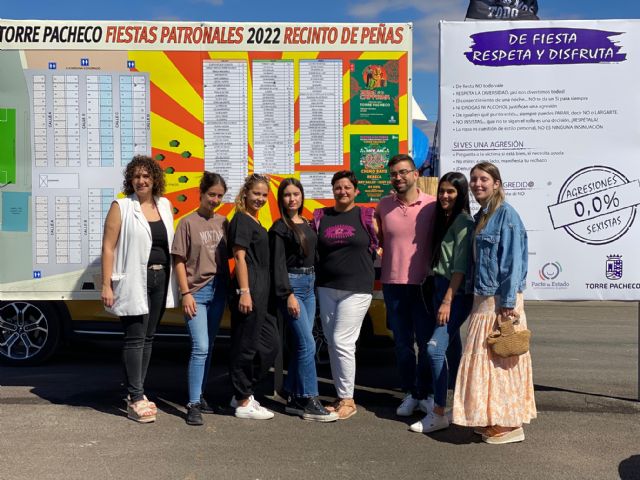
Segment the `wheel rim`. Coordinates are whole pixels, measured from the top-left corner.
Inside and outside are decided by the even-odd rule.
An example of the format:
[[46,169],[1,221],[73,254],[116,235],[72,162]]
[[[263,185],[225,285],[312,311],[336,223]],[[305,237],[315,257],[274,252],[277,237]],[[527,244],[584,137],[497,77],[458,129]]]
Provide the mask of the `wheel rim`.
[[12,302],[0,307],[0,355],[13,360],[26,360],[32,358],[40,352],[45,345],[49,334],[49,328],[47,318],[37,306],[27,302]]

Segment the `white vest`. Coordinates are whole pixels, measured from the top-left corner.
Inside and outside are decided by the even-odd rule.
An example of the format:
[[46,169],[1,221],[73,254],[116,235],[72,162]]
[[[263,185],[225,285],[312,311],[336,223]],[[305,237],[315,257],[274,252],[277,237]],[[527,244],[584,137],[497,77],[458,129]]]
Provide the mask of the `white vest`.
[[[151,229],[142,211],[137,195],[133,194],[128,197],[116,200],[120,208],[121,220],[120,231],[114,254],[114,260],[111,280],[113,285],[114,305],[106,310],[118,316],[130,316],[147,314],[149,310],[147,294],[147,281],[148,264],[152,243]],[[156,204],[167,233],[168,243],[170,251],[174,236],[173,217],[169,200],[163,197],[155,197]],[[174,307],[177,296],[177,284],[172,266],[170,266],[170,278],[166,304],[167,309]]]

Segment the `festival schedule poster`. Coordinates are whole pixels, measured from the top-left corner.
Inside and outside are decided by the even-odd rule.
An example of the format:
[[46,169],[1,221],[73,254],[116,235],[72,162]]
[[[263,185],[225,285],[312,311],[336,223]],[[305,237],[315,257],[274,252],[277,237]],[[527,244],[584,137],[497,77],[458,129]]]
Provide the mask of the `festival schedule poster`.
[[639,228],[637,210],[640,199],[640,93],[636,83],[640,73],[640,21],[601,20],[596,21],[480,22],[442,22],[441,27],[441,86],[440,91],[441,173],[456,169],[468,175],[472,166],[481,161],[494,162],[500,169],[507,199],[521,215],[528,232],[529,258],[525,298],[547,300],[640,300],[640,258],[637,254]]
[[359,193],[356,198],[356,202],[377,202],[391,190],[391,186],[388,175],[387,165],[390,158],[398,153],[398,135],[351,135],[351,169],[355,174],[358,181],[358,187]]
[[350,102],[351,124],[390,125],[397,125],[399,121],[398,97],[399,89],[398,81],[399,79],[398,62],[394,60],[351,60],[350,65]]
[[[4,212],[0,238],[0,251],[13,251],[13,261],[0,270],[0,300],[99,299],[101,246],[105,217],[113,200],[122,196],[122,170],[134,154],[146,154],[157,160],[165,175],[165,195],[172,203],[175,224],[199,207],[199,183],[203,170],[217,171],[227,180],[228,192],[217,212],[231,219],[235,212],[233,200],[246,175],[265,172],[270,178],[268,201],[258,216],[266,228],[279,217],[276,196],[283,178],[298,177],[306,187],[305,217],[310,218],[314,209],[334,204],[330,181],[336,171],[351,168],[350,138],[354,135],[377,134],[397,136],[395,151],[410,152],[412,26],[408,24],[327,24],[0,20],[0,85],[0,169],[0,186],[4,185],[0,208]],[[374,93],[383,94],[393,81],[397,91],[389,96],[395,110],[393,123],[351,122],[350,103],[351,61],[371,59],[386,68]]]

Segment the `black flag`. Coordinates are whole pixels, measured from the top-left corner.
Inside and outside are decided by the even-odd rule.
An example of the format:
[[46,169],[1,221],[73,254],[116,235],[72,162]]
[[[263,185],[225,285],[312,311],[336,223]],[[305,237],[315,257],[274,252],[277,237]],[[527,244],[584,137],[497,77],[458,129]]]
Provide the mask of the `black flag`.
[[466,16],[467,19],[496,20],[538,20],[537,11],[538,13],[538,4],[537,0],[470,0]]

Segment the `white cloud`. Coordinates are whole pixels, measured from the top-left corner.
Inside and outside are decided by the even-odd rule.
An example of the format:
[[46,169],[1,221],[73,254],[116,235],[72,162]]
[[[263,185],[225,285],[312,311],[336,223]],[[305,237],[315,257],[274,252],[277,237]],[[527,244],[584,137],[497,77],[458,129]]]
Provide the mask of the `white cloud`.
[[406,20],[414,23],[413,39],[413,69],[432,72],[437,71],[438,67],[439,31],[438,24],[440,20],[464,20],[469,0],[396,0],[392,2],[385,0],[372,0],[351,4],[347,12],[360,21],[377,21],[386,14],[402,15],[407,14]]

